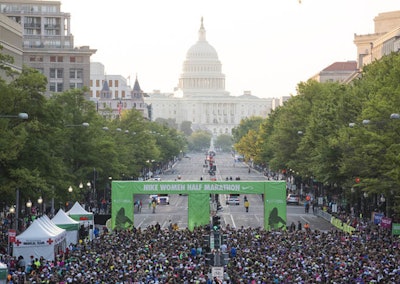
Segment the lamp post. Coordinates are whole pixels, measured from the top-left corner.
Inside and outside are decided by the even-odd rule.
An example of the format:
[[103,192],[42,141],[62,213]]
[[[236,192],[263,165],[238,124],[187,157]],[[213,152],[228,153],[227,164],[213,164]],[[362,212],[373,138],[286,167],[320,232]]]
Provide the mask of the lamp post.
[[27,226],[23,228],[25,229],[29,226],[31,219],[30,214],[31,216],[32,209],[31,211],[32,203],[30,199],[26,202],[26,216],[27,220],[25,225]]
[[[109,181],[109,188],[107,189],[111,190],[112,186],[111,188],[112,184],[112,178],[110,175],[108,179]],[[104,199],[107,199],[108,197],[108,190],[107,193],[105,188],[104,195]]]
[[10,218],[11,216],[10,224],[10,228],[14,228],[17,229],[17,222],[19,221],[15,220],[14,219],[15,216],[14,215],[16,211],[15,207],[14,205],[10,207],[9,212],[11,214]]
[[18,118],[23,120],[27,120],[29,117],[27,113],[20,113],[17,115],[0,115],[0,118]]
[[26,202],[27,213],[29,213],[30,215],[31,211],[32,203],[30,199]]
[[68,201],[70,198],[69,198],[71,194],[72,196],[73,191],[73,187],[70,185],[67,190],[68,190],[68,194],[69,193],[67,203],[66,201],[66,206],[65,210],[68,210],[69,209],[70,201]]
[[368,205],[367,207],[368,201],[367,203],[368,194],[369,193],[365,192],[363,194],[364,200],[363,217],[364,219],[367,214],[368,212]]
[[42,209],[43,202],[43,198],[40,196],[37,201],[39,206],[39,215],[43,215],[43,207]]
[[85,122],[81,123],[83,124],[72,125],[74,124],[65,125],[65,127],[86,127],[84,128],[89,127],[89,123]]

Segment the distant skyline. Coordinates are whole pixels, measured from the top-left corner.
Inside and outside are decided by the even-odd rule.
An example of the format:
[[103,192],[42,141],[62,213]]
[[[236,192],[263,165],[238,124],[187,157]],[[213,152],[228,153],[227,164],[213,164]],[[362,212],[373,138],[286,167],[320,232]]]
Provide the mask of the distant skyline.
[[203,17],[208,41],[216,50],[222,65],[222,71],[226,77],[226,90],[233,96],[242,95],[244,91],[251,91],[253,95],[265,98],[277,98],[295,93],[298,82],[305,81],[336,61],[356,61],[357,50],[354,44],[354,34],[363,34],[374,33],[374,18],[380,13],[400,10],[400,0],[280,0],[275,1],[253,0],[248,2],[227,0],[214,1],[210,0],[197,1],[189,0],[154,0],[142,1],[118,0],[101,2],[93,0],[62,0],[61,12],[71,13],[71,29],[74,36],[75,46],[87,46],[98,51],[92,57],[92,62],[101,62],[105,67],[106,74],[129,77],[132,86],[137,75],[143,92],[158,90],[169,94],[177,85],[188,49],[197,42],[201,18]]

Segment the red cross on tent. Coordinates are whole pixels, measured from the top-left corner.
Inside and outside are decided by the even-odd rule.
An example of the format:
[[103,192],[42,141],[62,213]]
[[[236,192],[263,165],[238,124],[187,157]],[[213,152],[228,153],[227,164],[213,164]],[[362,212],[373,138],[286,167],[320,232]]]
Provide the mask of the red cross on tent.
[[21,243],[22,242],[17,239],[15,242],[15,243],[18,247]]
[[48,244],[51,245],[53,241],[50,237],[47,241]]

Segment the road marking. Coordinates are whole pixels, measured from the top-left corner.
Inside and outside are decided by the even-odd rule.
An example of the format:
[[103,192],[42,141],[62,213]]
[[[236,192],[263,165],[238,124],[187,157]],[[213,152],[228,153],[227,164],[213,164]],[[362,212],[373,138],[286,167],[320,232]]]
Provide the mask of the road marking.
[[236,227],[236,225],[232,215],[229,215],[231,219],[232,223],[232,225],[235,229]]

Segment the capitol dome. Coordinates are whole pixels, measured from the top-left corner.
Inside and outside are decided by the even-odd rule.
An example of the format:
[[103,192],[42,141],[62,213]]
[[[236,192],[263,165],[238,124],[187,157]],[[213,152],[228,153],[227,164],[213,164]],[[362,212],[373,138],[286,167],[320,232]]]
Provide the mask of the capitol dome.
[[[205,30],[204,32],[204,37],[200,36],[198,42],[191,47],[188,51],[186,55],[186,60],[217,60],[218,62],[218,55],[214,47],[212,46],[206,41],[205,36]],[[200,32],[205,29],[202,25]]]
[[225,76],[222,72],[222,65],[218,58],[218,55],[214,47],[209,44],[206,39],[206,32],[203,23],[203,17],[201,20],[201,25],[198,34],[198,41],[190,47],[186,54],[186,58],[183,64],[182,72],[179,81],[178,87],[182,92],[184,97],[215,96],[225,96],[230,94],[225,91]]

